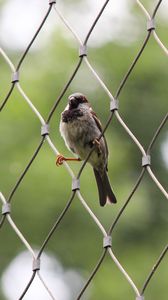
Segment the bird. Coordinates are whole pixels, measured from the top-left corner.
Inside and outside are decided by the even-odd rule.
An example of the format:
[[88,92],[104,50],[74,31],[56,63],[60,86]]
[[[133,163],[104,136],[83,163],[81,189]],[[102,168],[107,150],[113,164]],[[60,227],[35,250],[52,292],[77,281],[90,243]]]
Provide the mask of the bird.
[[108,148],[106,140],[104,134],[102,134],[102,127],[101,123],[86,97],[86,96],[81,93],[74,93],[68,97],[68,103],[64,110],[61,114],[61,118],[59,127],[60,133],[68,149],[78,157],[65,157],[61,154],[57,155],[56,164],[58,166],[63,164],[63,161],[80,161],[85,160],[88,156],[92,148],[92,152],[88,160],[91,165],[93,169],[98,189],[99,199],[100,206],[104,206],[107,202],[110,203],[116,203],[117,201],[113,191],[111,187],[109,179],[107,174],[108,170],[107,163],[108,165]]

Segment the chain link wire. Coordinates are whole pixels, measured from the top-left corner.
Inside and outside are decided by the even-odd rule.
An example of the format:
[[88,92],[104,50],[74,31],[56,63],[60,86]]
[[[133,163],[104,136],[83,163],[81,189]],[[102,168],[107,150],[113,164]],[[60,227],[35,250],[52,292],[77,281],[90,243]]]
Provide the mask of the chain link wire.
[[[156,141],[166,123],[168,118],[167,113],[153,136],[146,151],[137,138],[129,128],[119,113],[118,106],[120,95],[125,86],[130,75],[135,68],[151,37],[153,35],[157,43],[165,55],[168,55],[168,50],[159,38],[156,32],[155,25],[155,18],[159,9],[162,0],[158,1],[151,15],[149,13],[141,2],[137,0],[136,2],[138,6],[147,19],[147,29],[146,36],[143,43],[125,75],[124,75],[114,96],[92,66],[87,56],[87,45],[90,37],[110,0],[105,1],[90,28],[83,43],[69,22],[60,11],[56,2],[50,0],[48,8],[41,23],[20,59],[16,68],[4,50],[0,47],[0,53],[6,63],[10,68],[12,72],[12,79],[10,88],[0,107],[1,112],[6,107],[15,88],[17,88],[24,101],[30,108],[41,124],[41,137],[38,145],[31,158],[7,197],[0,193],[0,199],[2,203],[2,216],[0,220],[0,228],[1,230],[5,222],[9,222],[12,229],[19,238],[31,255],[33,263],[31,278],[27,279],[27,283],[18,300],[23,299],[34,280],[37,275],[48,294],[51,299],[56,300],[46,281],[42,276],[40,270],[40,262],[41,256],[51,238],[61,222],[64,222],[64,218],[70,207],[75,196],[80,200],[81,204],[93,220],[99,229],[103,239],[103,248],[102,253],[97,263],[93,269],[89,277],[76,299],[80,299],[92,281],[94,277],[103,263],[106,256],[109,255],[132,289],[135,295],[136,300],[143,300],[145,291],[168,251],[168,243],[164,248],[160,254],[158,252],[158,259],[145,280],[142,288],[138,289],[134,281],[114,254],[112,241],[111,237],[116,226],[138,188],[143,178],[145,173],[148,173],[154,183],[168,201],[168,194],[152,170],[151,165],[151,152],[153,145]],[[108,230],[106,230],[98,218],[88,205],[85,200],[80,191],[80,186],[79,181],[86,164],[93,150],[93,147],[86,159],[83,163],[76,177],[68,164],[63,162],[64,166],[72,179],[72,191],[66,205],[48,233],[37,254],[24,236],[12,218],[11,205],[13,197],[18,188],[22,183],[26,175],[39,153],[46,140],[55,155],[59,154],[59,151],[51,140],[49,132],[49,124],[55,113],[67,90],[80,68],[84,62],[88,68],[107,95],[109,99],[110,111],[108,119],[99,138],[103,135],[111,123],[112,119],[115,118],[120,126],[124,129],[126,135],[130,137],[142,156],[142,167],[139,176],[136,181],[134,186],[124,204],[121,208]],[[45,120],[24,91],[19,80],[19,72],[22,68],[22,64],[37,37],[44,26],[46,21],[50,16],[52,9],[56,14],[69,32],[73,35],[79,46],[79,58],[77,63],[74,67],[74,70],[59,95]]]

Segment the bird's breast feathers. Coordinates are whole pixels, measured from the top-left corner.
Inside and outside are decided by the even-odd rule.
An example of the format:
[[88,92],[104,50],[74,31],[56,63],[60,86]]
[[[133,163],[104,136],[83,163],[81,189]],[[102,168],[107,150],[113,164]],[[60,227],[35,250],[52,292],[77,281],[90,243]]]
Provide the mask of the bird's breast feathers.
[[73,113],[73,119],[69,113],[65,115],[65,111],[62,116],[62,119],[60,123],[60,130],[61,134],[66,142],[68,143],[68,140],[77,141],[79,141],[80,138],[82,138],[87,135],[88,127],[87,122],[88,124],[88,122],[86,118],[83,114],[76,113],[76,114],[75,118]]

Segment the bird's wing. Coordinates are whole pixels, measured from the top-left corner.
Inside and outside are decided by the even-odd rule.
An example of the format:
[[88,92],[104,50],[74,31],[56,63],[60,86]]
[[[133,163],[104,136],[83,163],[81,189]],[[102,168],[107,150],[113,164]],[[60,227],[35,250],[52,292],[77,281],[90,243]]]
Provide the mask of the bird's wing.
[[[100,121],[97,116],[95,112],[91,109],[91,113],[94,119],[96,124],[102,134],[102,126]],[[103,133],[103,136],[106,150],[106,156],[108,159],[108,152],[109,154],[108,149],[107,142],[105,137]]]
[[100,121],[97,116],[95,112],[91,109],[92,110],[90,110],[93,117],[95,121],[97,126],[102,133],[102,126]]

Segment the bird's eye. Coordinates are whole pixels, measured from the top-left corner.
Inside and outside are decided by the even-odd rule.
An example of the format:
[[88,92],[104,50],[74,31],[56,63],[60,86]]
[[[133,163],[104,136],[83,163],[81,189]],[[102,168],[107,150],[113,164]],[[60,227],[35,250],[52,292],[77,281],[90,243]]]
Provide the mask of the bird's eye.
[[78,99],[74,97],[75,98],[71,98],[69,102],[70,108],[72,109],[77,108],[77,107],[79,103]]

